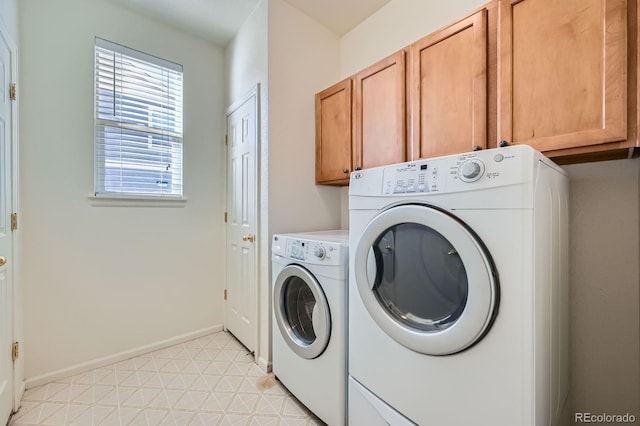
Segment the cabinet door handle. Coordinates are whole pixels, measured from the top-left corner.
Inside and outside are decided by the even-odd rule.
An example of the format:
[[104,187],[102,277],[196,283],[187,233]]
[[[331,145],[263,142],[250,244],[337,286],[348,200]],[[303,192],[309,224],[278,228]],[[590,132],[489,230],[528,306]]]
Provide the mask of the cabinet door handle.
[[356,166],[355,169],[357,171],[361,170],[361,167],[360,166]]
[[350,171],[346,168],[344,168],[343,171],[344,174],[348,174],[349,172]]

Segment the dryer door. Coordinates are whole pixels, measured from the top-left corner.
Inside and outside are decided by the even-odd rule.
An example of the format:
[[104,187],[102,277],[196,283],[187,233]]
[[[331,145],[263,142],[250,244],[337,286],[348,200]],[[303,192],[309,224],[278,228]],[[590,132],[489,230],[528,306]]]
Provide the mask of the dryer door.
[[386,334],[409,349],[428,355],[449,355],[464,350],[480,340],[489,329],[497,312],[498,302],[498,283],[494,265],[485,247],[474,232],[456,217],[436,207],[412,204],[393,207],[376,216],[366,227],[356,249],[353,267],[359,294],[370,315]]
[[278,274],[274,286],[274,293],[273,297],[275,318],[281,334],[288,345],[295,353],[304,358],[311,359],[318,357],[323,353],[329,342],[331,326],[329,306],[323,290],[315,277],[306,269],[297,265],[289,265]]

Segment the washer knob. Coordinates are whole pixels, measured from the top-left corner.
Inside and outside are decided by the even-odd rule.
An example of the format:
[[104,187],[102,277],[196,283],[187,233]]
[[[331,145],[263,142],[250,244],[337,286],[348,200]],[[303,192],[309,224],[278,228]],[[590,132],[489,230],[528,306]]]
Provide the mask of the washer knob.
[[314,256],[321,260],[325,258],[326,254],[326,251],[324,247],[320,246],[316,246],[313,251]]

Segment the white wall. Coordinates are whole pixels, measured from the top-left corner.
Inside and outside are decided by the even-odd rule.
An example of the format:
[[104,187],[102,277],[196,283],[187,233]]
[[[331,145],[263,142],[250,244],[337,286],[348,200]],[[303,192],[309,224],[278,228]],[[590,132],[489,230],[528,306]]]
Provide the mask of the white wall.
[[[224,254],[222,216],[224,207],[223,166],[224,71],[222,50],[208,43],[135,14],[103,0],[23,0],[19,2],[21,55],[20,68],[20,101],[22,229],[22,283],[24,291],[24,355],[27,381],[50,376],[53,372],[188,333],[219,327],[223,322]],[[184,207],[97,207],[87,198],[93,192],[93,56],[95,35],[184,65],[185,86],[184,101],[184,192],[188,200]]]
[[[315,112],[314,94],[339,79],[339,37],[283,0],[269,0],[268,19],[269,81],[269,171],[268,175],[269,221],[269,234],[304,231],[340,229],[340,189],[315,185]],[[261,340],[268,340],[268,329],[261,332]]]
[[341,68],[342,76],[346,77],[401,49],[415,41],[436,30],[451,23],[487,3],[487,0],[457,0],[453,1],[415,0],[393,0],[358,26],[343,36],[341,40]]
[[[259,83],[263,86],[262,91],[266,93],[268,64],[267,21],[267,0],[262,0],[248,18],[234,38],[225,49],[225,76],[226,82],[225,105],[229,106],[243,97]],[[262,118],[266,122],[266,108],[268,97],[263,93],[261,97],[263,101]]]
[[315,185],[315,113],[314,94],[339,79],[339,38],[334,34],[283,0],[269,0],[269,157],[270,171],[269,176],[270,232],[275,233],[335,229],[340,227],[340,196],[339,189]]
[[271,358],[270,349],[271,281],[270,254],[271,236],[276,233],[334,229],[340,228],[340,189],[315,185],[315,126],[313,94],[339,78],[339,37],[282,0],[263,0],[226,49],[226,62],[228,85],[227,103],[231,103],[241,97],[259,82],[261,86],[260,211],[259,331],[258,362],[263,368],[267,368]]
[[256,357],[261,368],[267,369],[270,357],[269,352],[269,296],[270,244],[268,224],[268,174],[269,170],[268,157],[269,150],[268,131],[268,107],[269,101],[268,80],[267,9],[268,5],[267,0],[262,0],[225,50],[225,61],[227,86],[226,105],[229,106],[243,98],[259,84],[259,112],[260,116],[259,155],[259,203],[257,251],[259,265],[258,276],[259,289],[258,294],[259,311],[258,316],[259,335]]
[[[584,164],[566,167],[571,178],[570,285],[571,296],[570,389],[573,411],[616,414],[628,412],[640,417],[640,321],[639,317],[640,255],[640,233],[638,225],[640,218],[640,162],[636,160],[621,160],[612,162]],[[452,22],[486,3],[484,0],[458,0],[454,2],[440,2],[417,0],[394,0],[341,39],[341,76],[346,77],[439,28]],[[342,190],[342,225],[348,227],[348,188]]]
[[621,414],[630,413],[640,418],[640,239],[640,160],[632,159],[588,164],[564,166],[570,177],[570,316],[570,381],[574,412]]
[[17,0],[3,0],[0,3],[0,18],[6,27],[10,35],[13,39],[13,41],[17,43],[18,39],[18,17]]

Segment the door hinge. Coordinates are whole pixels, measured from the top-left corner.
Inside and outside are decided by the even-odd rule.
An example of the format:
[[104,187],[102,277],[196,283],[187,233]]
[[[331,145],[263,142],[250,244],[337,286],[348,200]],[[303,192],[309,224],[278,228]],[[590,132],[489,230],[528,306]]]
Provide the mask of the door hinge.
[[226,302],[227,298],[227,289],[225,289],[224,292],[224,299]]
[[17,213],[12,213],[11,216],[11,230],[13,231],[17,230],[18,226],[18,217]]
[[14,342],[12,345],[12,361],[15,362],[15,361],[19,356],[19,342]]
[[228,144],[228,136],[226,133],[224,139],[225,146],[229,145]]
[[17,99],[17,88],[16,83],[11,83],[10,86],[9,90],[10,98],[13,102],[14,101]]
[[228,217],[228,216],[227,212],[224,212],[224,222],[227,223]]

